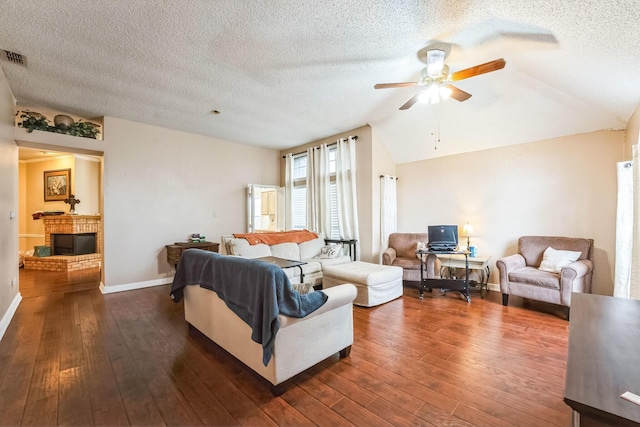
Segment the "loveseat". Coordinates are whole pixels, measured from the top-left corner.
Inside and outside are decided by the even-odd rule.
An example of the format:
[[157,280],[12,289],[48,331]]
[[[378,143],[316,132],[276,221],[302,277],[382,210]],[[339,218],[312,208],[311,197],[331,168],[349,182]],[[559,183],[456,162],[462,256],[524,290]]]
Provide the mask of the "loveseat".
[[593,269],[593,239],[564,237],[558,236],[521,236],[518,242],[518,253],[499,259],[496,264],[499,271],[501,292],[504,306],[508,305],[509,295],[516,295],[528,299],[541,301],[559,305],[565,308],[565,316],[569,321],[572,292],[591,293],[591,288]]
[[[281,383],[338,352],[342,358],[348,356],[353,340],[353,323],[352,302],[356,295],[355,285],[345,284],[321,291],[314,291],[304,295],[292,290],[287,278],[281,269],[265,262],[239,257],[232,257],[195,249],[189,249],[184,252],[177,269],[171,291],[171,298],[178,303],[183,297],[186,321],[262,377],[271,383],[273,393],[277,395],[284,391]],[[293,317],[282,313],[294,315],[303,317]],[[256,311],[261,314],[253,317]]]
[[[270,256],[286,259],[307,262],[301,267],[304,277],[304,283],[310,283],[318,286],[322,281],[322,270],[323,266],[342,264],[351,262],[350,255],[343,255],[342,244],[326,245],[323,233],[317,233],[317,238],[300,243],[287,242],[269,245],[262,243],[252,244],[245,238],[227,237],[223,236],[224,249],[226,254],[250,258],[258,258]],[[292,284],[301,283],[300,276],[300,267],[284,269]]]

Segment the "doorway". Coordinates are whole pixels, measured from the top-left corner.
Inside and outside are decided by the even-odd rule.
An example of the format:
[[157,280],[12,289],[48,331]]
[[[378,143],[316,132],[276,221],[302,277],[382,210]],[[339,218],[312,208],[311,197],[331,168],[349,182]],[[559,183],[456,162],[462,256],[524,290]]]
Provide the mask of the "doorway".
[[[19,279],[19,290],[23,298],[35,297],[57,292],[65,292],[98,288],[102,280],[101,262],[95,267],[71,271],[48,271],[37,269],[25,269],[22,260],[27,256],[33,256],[36,246],[45,246],[45,235],[42,217],[46,215],[56,215],[69,213],[70,205],[65,203],[64,199],[52,201],[47,199],[45,184],[46,177],[53,171],[70,170],[69,192],[81,201],[75,207],[75,212],[80,215],[94,215],[101,212],[103,204],[102,184],[103,156],[97,155],[79,154],[67,151],[59,151],[60,147],[38,148],[23,146],[17,140],[19,156],[19,233],[18,237],[20,258]],[[102,247],[98,252],[105,253]]]

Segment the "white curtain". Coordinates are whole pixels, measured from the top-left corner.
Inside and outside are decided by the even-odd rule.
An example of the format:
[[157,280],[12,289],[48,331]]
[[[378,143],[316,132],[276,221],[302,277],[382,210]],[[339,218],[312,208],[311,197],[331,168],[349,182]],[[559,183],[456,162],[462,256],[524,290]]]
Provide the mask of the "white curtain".
[[307,205],[307,229],[323,233],[326,237],[330,236],[331,230],[330,176],[328,150],[326,144],[322,144],[321,146],[307,149],[307,176],[306,183]]
[[388,239],[390,234],[397,231],[397,209],[396,186],[396,177],[386,175],[382,175],[380,185],[380,223],[381,227],[380,232],[380,263],[382,263],[382,254],[388,246]]
[[293,223],[292,217],[293,209],[293,176],[294,178],[293,169],[293,154],[290,153],[285,156],[285,230],[289,230],[292,229]]
[[616,232],[616,254],[615,267],[614,296],[628,298],[640,299],[640,166],[638,156],[638,145],[633,147],[633,162],[618,162],[618,198]]
[[[340,238],[348,240],[353,239],[358,240],[357,246],[359,243],[358,215],[357,208],[356,175],[355,139],[350,137],[346,140],[337,140],[336,166],[336,181],[337,203],[338,217]],[[360,254],[359,249],[356,253]]]

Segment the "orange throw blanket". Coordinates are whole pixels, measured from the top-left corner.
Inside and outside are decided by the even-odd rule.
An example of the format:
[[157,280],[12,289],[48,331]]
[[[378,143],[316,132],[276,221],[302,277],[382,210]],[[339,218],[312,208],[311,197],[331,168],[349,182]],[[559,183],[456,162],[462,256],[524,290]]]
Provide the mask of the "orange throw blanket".
[[290,230],[290,231],[266,233],[235,233],[232,235],[236,238],[244,238],[252,245],[262,243],[270,245],[288,242],[299,243],[312,240],[318,237],[316,233],[305,230]]

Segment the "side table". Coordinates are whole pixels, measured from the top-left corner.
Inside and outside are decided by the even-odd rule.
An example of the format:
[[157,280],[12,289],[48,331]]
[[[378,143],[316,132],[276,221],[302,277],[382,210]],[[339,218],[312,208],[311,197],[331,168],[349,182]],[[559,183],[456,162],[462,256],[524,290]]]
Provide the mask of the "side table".
[[471,257],[470,255],[466,261],[464,255],[454,254],[438,254],[437,256],[441,264],[440,273],[441,277],[444,277],[445,269],[450,277],[455,274],[451,271],[460,268],[465,270],[469,274],[475,270],[478,275],[478,281],[468,281],[471,287],[474,283],[480,285],[481,298],[485,296],[488,289],[488,281],[490,274],[489,262],[492,256],[479,256]]
[[184,250],[192,248],[200,249],[213,252],[219,252],[219,243],[213,242],[201,242],[197,243],[181,242],[177,242],[170,245],[166,245],[167,253],[167,262],[177,267],[181,257]]

